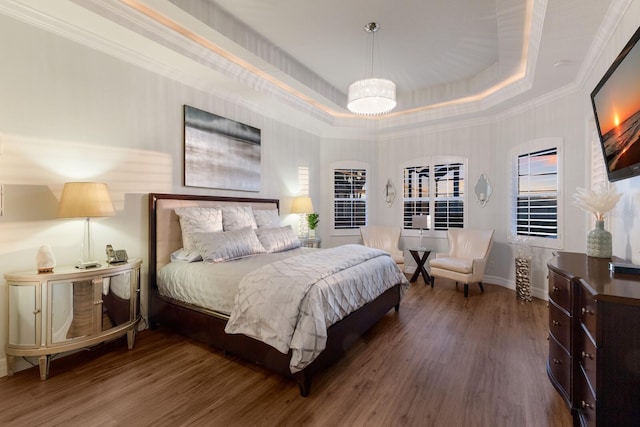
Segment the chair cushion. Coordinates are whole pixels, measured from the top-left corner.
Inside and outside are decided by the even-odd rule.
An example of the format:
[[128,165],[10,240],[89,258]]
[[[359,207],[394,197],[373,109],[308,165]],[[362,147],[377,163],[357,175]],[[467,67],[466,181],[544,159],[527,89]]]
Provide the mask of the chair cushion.
[[453,271],[465,274],[472,273],[473,259],[455,258],[446,257],[444,258],[440,258],[432,259],[429,263],[431,267],[439,268]]

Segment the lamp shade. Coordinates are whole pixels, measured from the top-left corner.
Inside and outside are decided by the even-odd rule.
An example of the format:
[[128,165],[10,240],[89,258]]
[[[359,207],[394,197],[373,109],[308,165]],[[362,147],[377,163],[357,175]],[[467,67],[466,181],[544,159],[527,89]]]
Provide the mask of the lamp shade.
[[412,217],[412,222],[413,228],[424,229],[428,229],[430,228],[431,216],[429,215],[415,215],[413,216]]
[[293,200],[290,213],[304,214],[313,213],[314,211],[311,198],[309,197],[298,197]]
[[107,185],[103,183],[87,182],[69,182],[64,184],[60,202],[58,207],[57,218],[76,218],[103,217],[116,215],[115,213]]
[[372,78],[357,81],[350,85],[348,92],[348,109],[354,113],[364,115],[376,115],[388,113],[396,106],[396,85],[392,81],[378,78]]

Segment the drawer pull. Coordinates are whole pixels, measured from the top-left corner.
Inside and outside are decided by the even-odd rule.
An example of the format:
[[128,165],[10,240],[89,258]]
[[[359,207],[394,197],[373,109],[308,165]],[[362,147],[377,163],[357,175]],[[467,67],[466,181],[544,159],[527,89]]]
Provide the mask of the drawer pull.
[[558,359],[555,359],[554,357],[553,362],[553,363],[557,365],[561,365],[562,363],[562,361]]
[[581,310],[581,312],[584,316],[584,314],[589,314],[593,315],[594,314],[593,311],[587,308],[583,307]]
[[555,285],[552,289],[553,294],[554,293],[557,293],[561,290],[557,287]]
[[590,354],[585,352],[586,351],[582,351],[581,354],[582,358],[584,359],[588,358],[592,360],[593,360],[593,355]]
[[582,409],[591,408],[595,407],[591,404],[582,400],[581,403]]
[[552,320],[552,324],[555,326],[561,326],[561,322],[554,320]]

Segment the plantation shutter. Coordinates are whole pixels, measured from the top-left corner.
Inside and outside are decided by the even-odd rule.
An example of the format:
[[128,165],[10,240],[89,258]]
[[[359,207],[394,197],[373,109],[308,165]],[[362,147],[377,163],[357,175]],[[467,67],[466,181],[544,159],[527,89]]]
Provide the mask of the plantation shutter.
[[524,154],[518,156],[518,191],[517,195],[516,224],[517,234],[524,236],[534,236],[546,238],[558,238],[558,149],[552,148]]

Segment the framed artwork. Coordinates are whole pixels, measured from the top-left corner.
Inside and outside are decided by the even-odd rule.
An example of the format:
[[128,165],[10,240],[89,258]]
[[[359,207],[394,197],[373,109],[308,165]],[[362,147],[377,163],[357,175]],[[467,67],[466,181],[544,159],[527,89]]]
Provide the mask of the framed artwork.
[[261,130],[211,113],[186,105],[184,109],[184,176],[185,186],[259,192],[261,183]]

